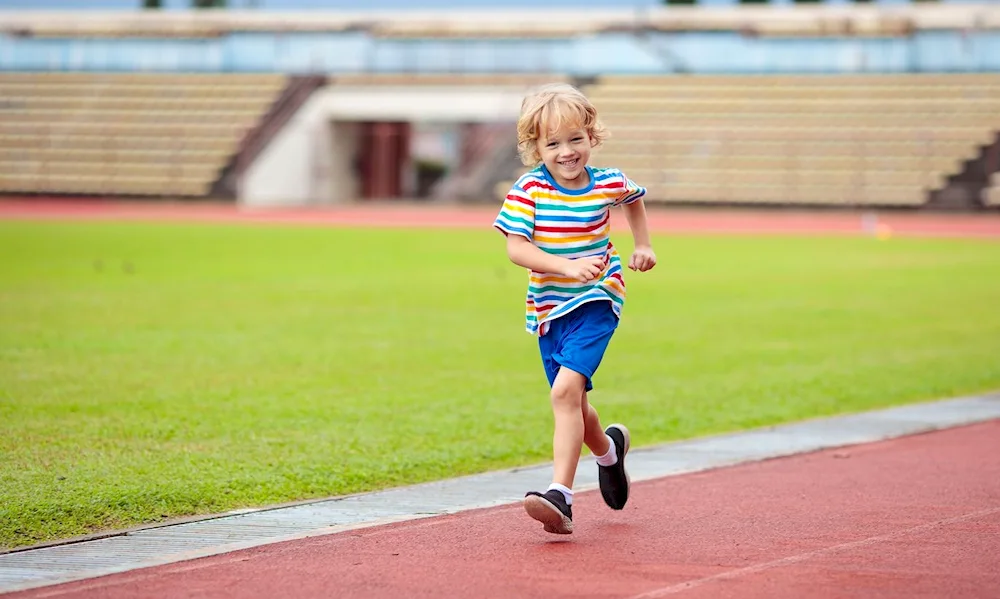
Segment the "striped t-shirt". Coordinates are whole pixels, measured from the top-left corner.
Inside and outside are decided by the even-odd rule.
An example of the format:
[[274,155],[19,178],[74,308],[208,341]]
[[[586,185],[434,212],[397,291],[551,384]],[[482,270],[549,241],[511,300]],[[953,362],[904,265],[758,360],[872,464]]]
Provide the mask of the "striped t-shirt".
[[506,197],[494,226],[506,235],[513,234],[525,237],[545,252],[571,259],[603,255],[607,266],[598,278],[587,283],[552,273],[530,271],[526,302],[526,328],[529,333],[544,335],[548,327],[545,323],[567,314],[584,303],[597,300],[610,300],[615,315],[619,317],[626,296],[620,257],[610,240],[610,207],[633,203],[645,194],[647,190],[628,179],[619,169],[586,167],[591,179],[589,185],[579,190],[567,189],[557,184],[543,164],[519,178]]

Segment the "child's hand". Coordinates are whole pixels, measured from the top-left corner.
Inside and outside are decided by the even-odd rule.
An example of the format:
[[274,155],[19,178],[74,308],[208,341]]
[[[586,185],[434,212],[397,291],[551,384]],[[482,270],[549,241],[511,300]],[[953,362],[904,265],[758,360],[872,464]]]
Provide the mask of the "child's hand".
[[650,246],[637,246],[631,256],[629,262],[628,267],[634,271],[644,272],[653,268],[656,263],[656,258],[655,254]]
[[605,257],[591,257],[568,260],[562,274],[568,277],[573,278],[581,282],[587,282],[596,279],[603,272],[606,265]]

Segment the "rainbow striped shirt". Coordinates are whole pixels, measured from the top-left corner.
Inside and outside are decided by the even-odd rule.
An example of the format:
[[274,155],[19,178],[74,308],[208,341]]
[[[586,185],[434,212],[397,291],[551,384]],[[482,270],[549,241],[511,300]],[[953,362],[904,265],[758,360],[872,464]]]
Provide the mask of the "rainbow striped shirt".
[[526,302],[526,330],[532,334],[544,335],[548,327],[546,323],[566,314],[586,302],[610,299],[615,316],[620,317],[626,293],[619,254],[610,240],[610,208],[634,202],[645,195],[646,189],[634,183],[618,169],[586,167],[591,179],[588,187],[576,190],[566,189],[555,182],[543,164],[519,178],[506,197],[493,226],[506,235],[515,234],[525,237],[546,252],[571,259],[603,255],[607,265],[598,279],[585,283],[553,273],[530,271]]

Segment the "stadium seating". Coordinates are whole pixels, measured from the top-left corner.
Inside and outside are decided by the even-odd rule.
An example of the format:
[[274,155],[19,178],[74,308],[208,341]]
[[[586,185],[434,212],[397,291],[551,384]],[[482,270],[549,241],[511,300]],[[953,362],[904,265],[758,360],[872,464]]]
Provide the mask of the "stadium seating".
[[527,88],[532,86],[555,82],[567,82],[571,79],[567,76],[547,74],[468,73],[349,73],[332,75],[328,78],[331,83],[344,86],[479,86]]
[[47,73],[2,73],[0,83],[0,193],[61,193],[172,196],[203,196],[209,193],[248,130],[252,129],[280,95],[287,81],[283,75]]
[[585,89],[598,108],[612,135],[591,161],[596,165],[615,165],[649,188],[650,202],[872,205],[921,205],[928,201],[930,191],[940,188],[1000,130],[1000,75],[872,75],[868,76],[782,76],[602,77]]

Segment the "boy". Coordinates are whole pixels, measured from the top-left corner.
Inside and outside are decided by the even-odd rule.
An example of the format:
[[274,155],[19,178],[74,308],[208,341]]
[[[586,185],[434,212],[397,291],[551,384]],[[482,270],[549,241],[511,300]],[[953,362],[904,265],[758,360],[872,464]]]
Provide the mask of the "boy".
[[578,89],[562,83],[541,87],[524,99],[517,127],[519,152],[523,163],[536,168],[519,178],[508,194],[493,225],[505,235],[509,260],[531,271],[526,301],[526,331],[538,337],[543,366],[548,380],[555,425],[553,440],[553,482],[545,492],[528,491],[523,505],[530,516],[543,523],[545,531],[558,534],[572,534],[572,486],[583,443],[597,457],[601,493],[609,508],[622,510],[628,500],[629,480],[623,463],[630,444],[628,428],[614,423],[603,430],[597,413],[589,403],[587,393],[593,388],[592,378],[615,331],[626,294],[620,258],[610,239],[610,207],[622,205],[636,244],[628,268],[644,272],[654,267],[657,259],[651,247],[642,197],[647,192],[616,169],[588,167],[591,150],[599,146],[606,134],[590,101]]

